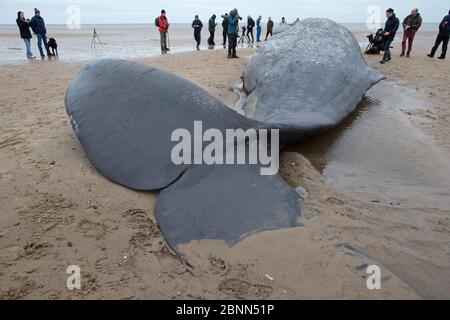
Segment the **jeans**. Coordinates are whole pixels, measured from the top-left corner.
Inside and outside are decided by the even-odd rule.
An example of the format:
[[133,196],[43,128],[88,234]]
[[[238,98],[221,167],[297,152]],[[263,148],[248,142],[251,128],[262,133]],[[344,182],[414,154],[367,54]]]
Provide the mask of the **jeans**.
[[28,58],[32,57],[33,55],[33,54],[31,50],[31,44],[30,39],[23,39],[26,47],[26,53]]
[[215,32],[213,31],[208,31],[210,32],[210,36],[208,40],[208,44],[211,45],[215,45],[214,39],[215,35]]
[[223,44],[221,44],[225,46],[227,41],[227,35],[228,35],[227,31],[223,31]]
[[167,51],[167,32],[160,32],[160,41],[161,49],[163,52]]
[[197,44],[197,48],[199,48],[201,41],[201,33],[200,31],[198,32],[194,32],[194,38]]
[[253,44],[254,40],[253,27],[251,28],[247,28],[247,32],[246,35],[249,42],[250,42],[250,38],[249,35],[251,35],[251,41]]
[[434,56],[438,48],[442,41],[442,52],[441,57],[445,58],[449,41],[450,33],[446,32],[439,32],[438,36],[437,36],[435,44],[431,51],[431,56]]
[[389,38],[385,40],[384,49],[384,53],[383,60],[386,60],[391,57],[390,50],[390,46],[394,39]]
[[50,52],[49,51],[48,42],[46,34],[37,34],[38,46],[40,53],[41,57],[45,56],[42,48],[42,41],[44,44],[44,46],[46,50],[48,56]]
[[229,34],[228,35],[228,40],[229,44],[228,45],[228,55],[231,56],[236,56],[237,37],[237,34],[235,33],[231,33]]
[[261,32],[262,34],[262,29],[261,27],[257,27],[257,37],[256,35],[257,39],[257,42],[260,42]]
[[410,34],[408,34],[405,32],[403,36],[402,47],[402,53],[404,53],[406,49],[406,43],[408,40],[408,48],[407,52],[408,54],[411,52],[415,34],[414,33]]
[[273,36],[273,31],[270,29],[268,29],[266,33],[266,37],[265,40],[267,40],[269,35],[272,36]]

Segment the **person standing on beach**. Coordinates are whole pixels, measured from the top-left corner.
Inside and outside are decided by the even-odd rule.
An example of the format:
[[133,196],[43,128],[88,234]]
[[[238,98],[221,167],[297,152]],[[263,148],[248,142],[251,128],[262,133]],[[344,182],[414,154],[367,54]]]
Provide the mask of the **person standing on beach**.
[[434,58],[434,56],[438,48],[442,41],[442,52],[438,59],[445,59],[449,40],[450,36],[450,11],[449,9],[449,14],[443,18],[443,19],[439,26],[439,33],[436,39],[435,45],[432,49],[430,54],[428,54],[428,57]]
[[399,20],[396,16],[393,9],[389,8],[386,12],[387,21],[386,21],[384,30],[383,34],[384,40],[384,54],[382,59],[379,63],[383,64],[386,62],[391,60],[390,47],[390,46],[394,39],[397,31],[399,27]]
[[271,35],[269,36],[273,36],[273,31],[274,23],[270,16],[268,19],[267,25],[267,29],[265,41],[267,41],[269,34]]
[[237,9],[233,9],[230,13],[227,20],[228,22],[228,57],[229,59],[234,58],[239,58],[237,55],[236,51],[237,43],[238,31],[239,33],[238,25],[238,21],[240,18]]
[[43,18],[41,17],[39,9],[35,8],[34,10],[35,14],[32,18],[30,22],[30,26],[37,37],[37,42],[41,57],[41,59],[45,57],[42,46],[42,41],[47,52],[47,56],[51,56],[51,54],[49,50],[47,37],[46,34],[47,33],[45,23]]
[[256,23],[257,37],[256,35],[257,41],[257,42],[261,42],[260,38],[261,36],[262,28],[261,26],[262,16],[260,15],[257,20]]
[[215,29],[217,25],[216,21],[215,23],[216,16],[214,13],[210,19],[209,18],[208,28],[210,35],[209,39],[208,40],[208,44],[212,46],[216,45],[215,44],[214,40],[215,34]]
[[246,36],[248,40],[249,44],[250,42],[250,35],[251,37],[251,43],[254,43],[254,35],[253,30],[255,26],[255,22],[249,14],[247,21],[247,31]]
[[196,14],[195,18],[192,23],[192,27],[194,30],[194,38],[197,44],[197,48],[198,52],[200,50],[201,38],[201,33],[203,26],[203,24],[199,18],[198,14],[197,16]]
[[422,19],[419,13],[417,7],[411,10],[411,14],[406,17],[403,22],[403,27],[404,31],[402,45],[402,50],[401,57],[405,56],[406,43],[408,40],[408,49],[406,53],[406,57],[410,57],[410,55],[412,48],[413,41],[416,33],[422,25]]
[[161,10],[161,14],[157,19],[157,25],[159,29],[161,50],[162,54],[166,54],[166,53],[171,50],[168,48],[167,41],[167,36],[169,27],[169,23],[167,18],[166,16],[166,12],[165,10]]
[[27,59],[34,59],[35,57],[32,52],[31,49],[31,44],[30,40],[32,37],[30,30],[30,20],[25,18],[24,14],[21,10],[20,12],[19,10],[18,15],[16,22],[19,28],[20,34],[20,36],[24,41],[26,48]]
[[222,23],[223,33],[223,41],[222,45],[225,49],[226,45],[228,32],[228,14],[226,13],[220,17],[224,18],[223,19]]

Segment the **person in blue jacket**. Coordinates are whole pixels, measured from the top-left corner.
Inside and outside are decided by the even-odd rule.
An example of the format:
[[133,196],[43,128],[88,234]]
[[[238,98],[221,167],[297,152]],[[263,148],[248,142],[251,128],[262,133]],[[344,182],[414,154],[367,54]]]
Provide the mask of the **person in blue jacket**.
[[394,39],[400,24],[399,20],[396,16],[393,9],[389,8],[386,12],[387,21],[386,21],[384,30],[383,35],[385,43],[384,44],[384,54],[382,59],[379,63],[383,64],[386,62],[391,60],[390,47],[390,46]]
[[45,24],[44,20],[40,15],[40,10],[36,8],[34,10],[35,14],[32,18],[30,22],[30,26],[34,33],[36,34],[38,43],[38,47],[40,52],[41,58],[45,57],[42,47],[42,42],[43,42],[48,56],[52,56],[49,50],[47,37],[46,34],[47,33]]
[[257,34],[256,39],[257,37],[257,42],[261,42],[260,37],[261,37],[262,29],[261,25],[262,17],[261,15],[260,15],[257,20],[256,23]]
[[432,58],[433,58],[438,48],[442,41],[442,52],[440,56],[437,58],[441,59],[445,59],[449,41],[450,35],[450,11],[449,9],[449,14],[445,16],[439,26],[439,33],[436,39],[435,45],[432,49],[430,54],[427,55]]
[[238,23],[239,20],[242,19],[239,15],[237,9],[233,9],[228,16],[228,57],[229,59],[234,58],[239,58],[236,53],[237,39],[239,30]]

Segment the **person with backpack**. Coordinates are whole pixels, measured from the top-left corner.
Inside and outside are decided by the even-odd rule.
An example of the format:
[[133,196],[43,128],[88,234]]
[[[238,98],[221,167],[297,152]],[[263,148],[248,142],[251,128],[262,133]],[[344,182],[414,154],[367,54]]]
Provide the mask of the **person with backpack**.
[[255,24],[255,22],[249,14],[247,21],[247,31],[246,36],[248,40],[249,44],[250,43],[250,39],[249,35],[251,35],[251,42],[254,43],[254,36],[253,31]]
[[210,35],[209,39],[208,40],[208,45],[213,46],[215,45],[214,39],[215,35],[215,29],[217,25],[216,21],[215,23],[216,16],[214,13],[210,19],[209,18],[208,28]]
[[42,44],[43,43],[46,50],[47,56],[51,56],[52,55],[49,50],[47,36],[46,37],[47,32],[44,20],[41,16],[40,14],[40,10],[36,8],[34,10],[35,14],[32,18],[30,22],[30,26],[34,33],[36,34],[38,43],[38,47],[40,52],[41,58],[45,58],[45,55],[43,51]]
[[224,18],[223,19],[222,23],[223,33],[223,41],[222,45],[225,49],[226,45],[228,32],[228,14],[226,13],[220,17]]
[[428,57],[433,58],[438,48],[442,41],[442,52],[438,59],[445,59],[446,57],[447,49],[450,36],[450,11],[449,9],[449,14],[445,16],[439,26],[439,33],[436,39],[435,45],[432,49],[430,54],[428,54]]
[[32,37],[30,30],[30,20],[25,18],[24,14],[21,10],[20,12],[19,10],[16,22],[19,28],[20,34],[20,36],[24,41],[26,49],[27,58],[30,59],[34,59],[35,57],[32,52],[31,49],[31,44],[30,40]]
[[168,20],[166,16],[166,12],[165,10],[161,10],[161,15],[155,20],[155,24],[158,28],[160,35],[160,40],[161,50],[162,54],[166,54],[166,53],[171,50],[168,48],[168,34],[169,24]]
[[267,41],[269,35],[272,36],[273,36],[273,31],[274,23],[270,16],[268,19],[267,25],[267,29],[265,41]]
[[400,25],[399,20],[396,16],[393,9],[389,8],[386,12],[387,21],[386,21],[384,30],[383,35],[385,43],[384,44],[384,54],[382,59],[379,64],[383,64],[391,60],[390,47],[390,46],[394,39],[397,31]]
[[403,22],[404,33],[403,36],[401,57],[405,56],[406,44],[408,40],[408,48],[406,53],[406,57],[410,57],[410,53],[411,53],[413,41],[416,33],[422,25],[422,19],[419,13],[417,7],[411,10],[411,14],[406,17]]
[[201,38],[201,33],[203,26],[203,24],[199,18],[198,14],[197,16],[196,14],[195,18],[192,23],[192,27],[194,30],[194,38],[197,44],[197,49],[199,52],[200,48]]
[[262,28],[261,26],[262,16],[260,15],[257,20],[256,23],[257,36],[256,39],[257,37],[257,42],[261,42],[260,38],[261,36]]

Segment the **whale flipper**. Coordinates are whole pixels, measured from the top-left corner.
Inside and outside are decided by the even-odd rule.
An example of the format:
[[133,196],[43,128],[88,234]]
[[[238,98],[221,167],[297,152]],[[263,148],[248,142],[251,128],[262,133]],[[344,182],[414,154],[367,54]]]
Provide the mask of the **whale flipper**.
[[213,165],[206,167],[196,167],[189,170],[175,183],[161,192],[156,207],[156,216],[166,239],[171,247],[194,240],[209,239],[220,239],[231,245],[248,235],[259,231],[283,228],[294,227],[298,225],[297,220],[301,212],[302,200],[293,188],[288,185],[279,175],[260,176],[259,166],[251,165]]
[[226,129],[258,127],[260,123],[244,117],[230,109],[214,97],[193,83],[175,75],[156,68],[124,60],[105,59],[88,65],[80,72],[67,91],[65,99],[66,110],[70,117],[73,128],[93,166],[112,181],[136,190],[157,190],[165,187],[178,178],[183,171],[187,169],[186,165],[175,165],[171,160],[172,143],[171,136],[174,130],[180,128],[191,129],[195,121],[203,121],[203,129],[216,128],[222,131]]

